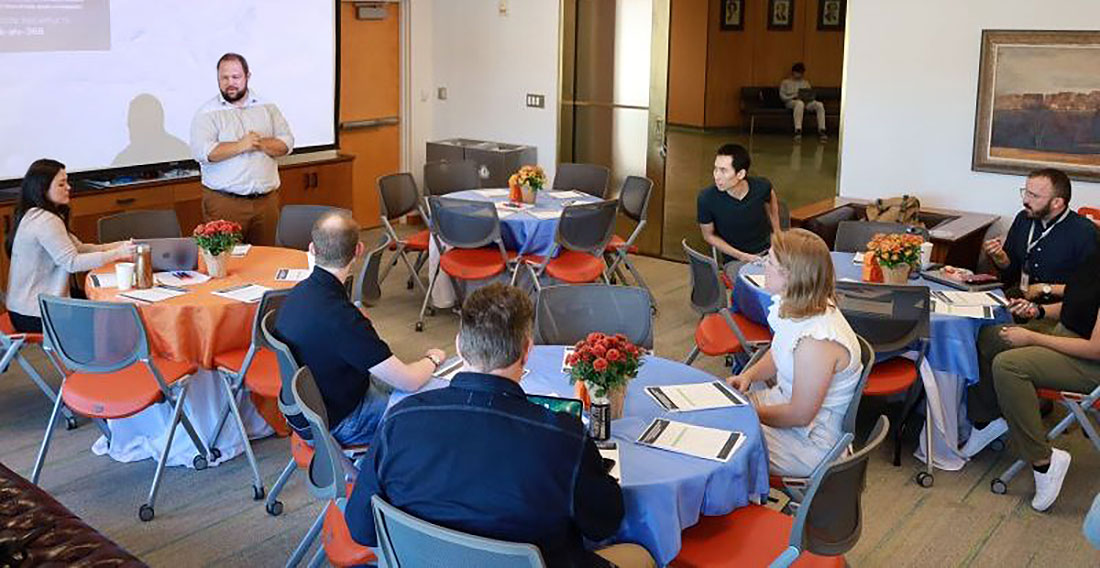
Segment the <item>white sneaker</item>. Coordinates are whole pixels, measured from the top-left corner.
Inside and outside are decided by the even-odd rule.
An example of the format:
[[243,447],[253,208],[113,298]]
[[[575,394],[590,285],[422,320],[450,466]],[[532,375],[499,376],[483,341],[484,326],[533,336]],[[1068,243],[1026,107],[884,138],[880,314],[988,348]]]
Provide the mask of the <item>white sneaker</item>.
[[980,429],[972,429],[970,437],[964,445],[959,451],[965,458],[971,458],[982,450],[992,442],[1007,433],[1008,430],[1007,423],[1004,418],[998,418]]
[[1071,461],[1071,454],[1062,450],[1053,447],[1050,464],[1047,473],[1040,473],[1033,470],[1035,481],[1035,494],[1031,503],[1033,509],[1041,512],[1046,510],[1051,506],[1058,496]]

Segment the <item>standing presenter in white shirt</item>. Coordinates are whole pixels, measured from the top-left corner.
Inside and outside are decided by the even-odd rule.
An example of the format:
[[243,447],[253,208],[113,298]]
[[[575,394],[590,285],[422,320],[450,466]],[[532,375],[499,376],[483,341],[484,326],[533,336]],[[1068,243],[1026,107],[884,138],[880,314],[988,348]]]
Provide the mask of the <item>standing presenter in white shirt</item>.
[[193,156],[200,164],[204,189],[202,205],[204,220],[225,219],[241,225],[245,242],[257,245],[274,245],[279,212],[278,190],[280,183],[276,158],[288,154],[293,149],[294,139],[287,122],[275,104],[265,100],[249,87],[250,71],[245,57],[235,53],[227,53],[218,60],[217,74],[220,93],[202,106],[193,119],[191,129],[191,148]]

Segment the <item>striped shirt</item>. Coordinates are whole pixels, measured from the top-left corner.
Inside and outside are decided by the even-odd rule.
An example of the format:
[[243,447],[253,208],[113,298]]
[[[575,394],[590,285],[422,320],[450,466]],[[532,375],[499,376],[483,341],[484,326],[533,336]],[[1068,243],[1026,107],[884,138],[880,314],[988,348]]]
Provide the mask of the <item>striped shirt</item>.
[[294,147],[294,139],[287,122],[276,105],[261,98],[250,88],[246,94],[244,107],[238,107],[228,102],[219,94],[202,106],[196,114],[191,125],[191,151],[194,158],[200,165],[203,185],[211,189],[240,195],[263,194],[277,189],[280,184],[276,160],[259,150],[246,152],[220,162],[210,162],[209,155],[220,142],[236,142],[252,130],[264,137],[273,137],[282,140],[290,151]]

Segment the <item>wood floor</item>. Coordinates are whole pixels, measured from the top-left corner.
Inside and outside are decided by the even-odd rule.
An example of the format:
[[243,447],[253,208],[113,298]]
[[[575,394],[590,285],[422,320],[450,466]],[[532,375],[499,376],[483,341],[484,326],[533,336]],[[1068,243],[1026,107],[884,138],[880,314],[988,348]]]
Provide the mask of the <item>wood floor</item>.
[[[1080,533],[1083,517],[1100,486],[1100,458],[1077,428],[1057,444],[1072,451],[1074,459],[1061,497],[1046,515],[1029,509],[1032,484],[1027,473],[1018,477],[1005,496],[991,494],[988,482],[1012,460],[1009,452],[985,452],[960,472],[937,472],[935,488],[921,489],[910,480],[918,464],[906,449],[900,469],[890,465],[887,447],[872,459],[863,505],[864,519],[861,541],[846,558],[851,566],[1100,566],[1100,554],[1089,547]],[[87,522],[153,566],[281,566],[320,509],[296,477],[281,494],[285,509],[281,517],[268,517],[260,503],[252,502],[248,467],[243,457],[201,472],[179,468],[167,470],[152,523],[139,522],[137,508],[143,502],[155,465],[151,460],[123,465],[89,451],[99,432],[87,422],[76,431],[58,431],[40,484]],[[50,406],[18,369],[0,376],[0,462],[28,476]],[[433,345],[452,352],[457,317],[446,312],[429,319],[424,334],[412,330],[419,303],[416,294],[405,290],[401,267],[384,284],[383,302],[370,311],[375,324],[399,357],[414,358]],[[651,259],[637,261],[655,293],[660,308],[656,323],[656,351],[664,357],[681,358],[690,350],[696,318],[688,303],[688,277],[686,265]],[[253,443],[268,488],[290,455],[287,440],[271,438]],[[721,375],[721,361],[702,357],[696,366]],[[44,361],[34,348],[32,359],[42,370]]]

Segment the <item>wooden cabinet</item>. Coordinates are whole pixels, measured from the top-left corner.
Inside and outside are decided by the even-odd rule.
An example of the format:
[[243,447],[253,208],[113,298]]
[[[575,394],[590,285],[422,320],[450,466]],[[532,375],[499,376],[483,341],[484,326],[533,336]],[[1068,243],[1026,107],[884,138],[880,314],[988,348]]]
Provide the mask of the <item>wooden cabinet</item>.
[[[123,187],[73,193],[71,200],[70,231],[84,242],[97,242],[97,222],[102,217],[129,210],[175,208],[183,236],[189,236],[196,225],[202,222],[202,184],[197,178],[191,177],[146,182]],[[299,204],[331,205],[352,210],[352,179],[353,157],[332,153],[321,158],[306,155],[287,157],[280,166],[280,196],[282,205]],[[4,239],[10,230],[14,203],[0,204],[0,240]],[[9,260],[5,250],[0,255],[0,288],[6,288]]]

